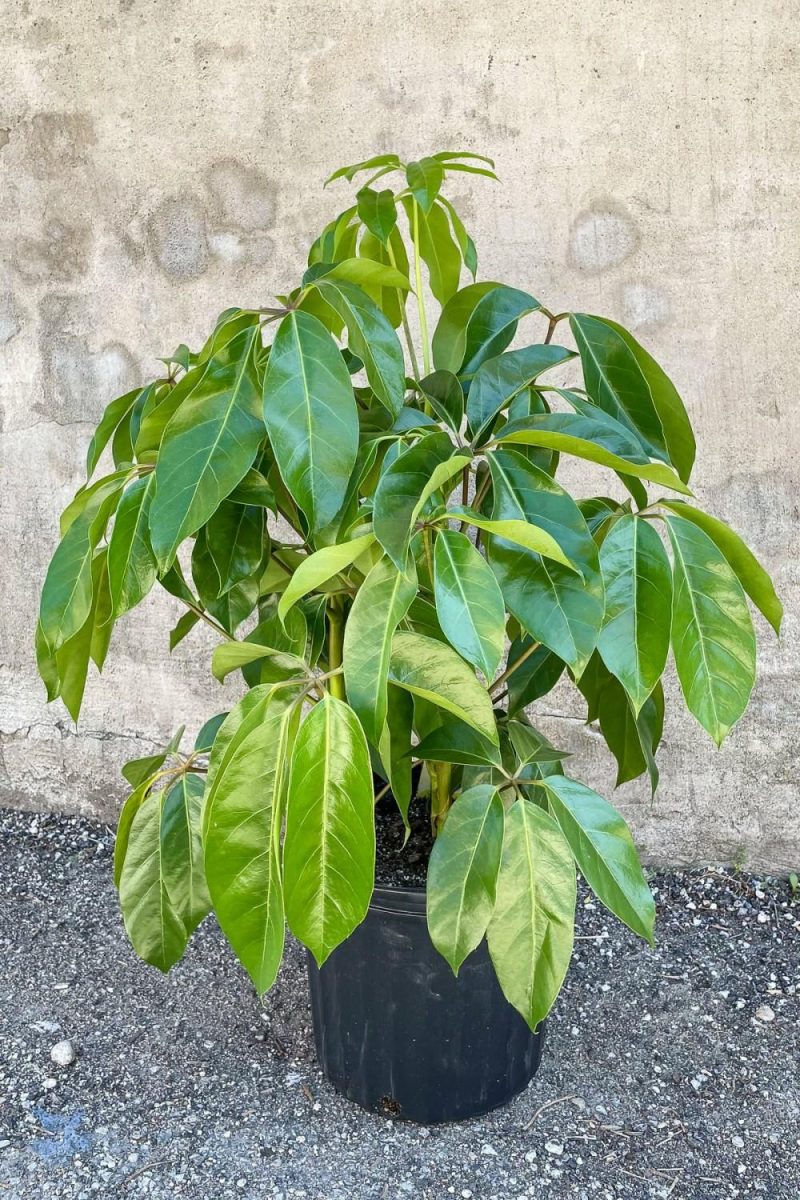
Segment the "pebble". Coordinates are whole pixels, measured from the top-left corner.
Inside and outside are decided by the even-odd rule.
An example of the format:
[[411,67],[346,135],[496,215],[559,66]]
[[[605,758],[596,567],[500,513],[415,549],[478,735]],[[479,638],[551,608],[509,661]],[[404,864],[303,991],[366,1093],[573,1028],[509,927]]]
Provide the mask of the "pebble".
[[756,1009],[755,1017],[762,1022],[772,1022],[775,1018],[775,1013],[772,1008],[767,1005],[763,1005]]
[[743,1138],[738,1135],[734,1135],[731,1140],[734,1147],[738,1149],[743,1149],[745,1144]]
[[71,1065],[77,1057],[74,1045],[70,1040],[64,1040],[53,1045],[50,1051],[50,1059],[57,1065],[65,1067]]
[[563,1144],[549,1141],[545,1143],[545,1148],[549,1154],[558,1155],[563,1154],[564,1147]]

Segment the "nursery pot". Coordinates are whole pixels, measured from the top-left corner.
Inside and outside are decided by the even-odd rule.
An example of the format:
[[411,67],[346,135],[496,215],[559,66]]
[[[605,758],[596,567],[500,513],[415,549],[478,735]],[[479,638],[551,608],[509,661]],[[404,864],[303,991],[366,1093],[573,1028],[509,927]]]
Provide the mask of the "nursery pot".
[[534,1034],[501,993],[484,941],[465,961],[456,977],[427,934],[425,889],[377,887],[365,919],[319,969],[309,954],[308,965],[314,1032],[318,1058],[326,1076],[340,1092],[366,1109],[426,1124],[458,1120],[482,1114],[505,1103],[527,1086],[539,1067],[544,1037],[543,1025]]

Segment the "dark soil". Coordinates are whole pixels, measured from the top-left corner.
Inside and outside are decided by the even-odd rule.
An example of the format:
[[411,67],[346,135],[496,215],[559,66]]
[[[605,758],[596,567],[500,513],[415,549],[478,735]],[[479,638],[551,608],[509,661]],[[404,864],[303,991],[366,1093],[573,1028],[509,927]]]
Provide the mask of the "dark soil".
[[376,884],[387,887],[425,887],[428,861],[433,843],[428,800],[413,799],[408,812],[410,831],[406,842],[405,827],[394,799],[390,794],[379,801],[376,807]]
[[[96,822],[0,811],[0,1200],[461,1200],[796,1200],[800,1194],[800,906],[786,882],[718,869],[653,875],[658,917],[654,950],[623,928],[582,888],[579,897],[574,961],[550,1020],[543,1064],[529,1088],[503,1109],[463,1124],[426,1128],[367,1114],[331,1090],[315,1061],[307,993],[305,953],[291,938],[276,986],[260,1003],[211,918],[198,929],[185,958],[166,978],[139,962],[126,943],[112,882],[112,832]],[[77,1059],[69,1066],[51,1061],[51,1049],[64,1039],[73,1042]]]

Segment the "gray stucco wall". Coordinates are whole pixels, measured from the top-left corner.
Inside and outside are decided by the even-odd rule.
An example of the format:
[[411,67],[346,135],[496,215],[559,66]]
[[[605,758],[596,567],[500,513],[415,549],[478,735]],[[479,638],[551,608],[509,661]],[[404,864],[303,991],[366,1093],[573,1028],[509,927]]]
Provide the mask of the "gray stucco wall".
[[[86,440],[107,399],[132,385],[181,340],[196,343],[222,307],[263,303],[295,281],[309,240],[343,200],[319,186],[332,167],[389,148],[412,157],[441,147],[492,152],[505,186],[464,179],[457,196],[482,249],[481,274],[529,288],[554,310],[576,307],[625,321],[667,367],[686,399],[699,436],[698,499],[742,531],[775,575],[788,612],[780,645],[759,619],[761,675],[748,713],[720,753],[674,703],[667,719],[661,789],[652,803],[643,786],[627,785],[616,797],[651,860],[744,860],[787,870],[800,865],[797,770],[800,444],[797,395],[800,121],[796,3],[565,1],[556,7],[519,0],[396,3],[224,0],[209,4],[74,0],[60,5],[3,0],[0,57],[0,359],[1,447],[0,783],[6,803],[113,814],[122,795],[118,764],[166,737],[181,720],[194,727],[231,697],[207,676],[208,641],[197,631],[170,659],[165,636],[174,616],[169,598],[155,595],[118,627],[105,674],[92,680],[78,732],[59,705],[45,706],[31,647],[37,590],[56,536],[58,513],[80,480]],[[561,713],[586,776],[610,788],[613,774],[573,699],[559,692],[544,711]]]

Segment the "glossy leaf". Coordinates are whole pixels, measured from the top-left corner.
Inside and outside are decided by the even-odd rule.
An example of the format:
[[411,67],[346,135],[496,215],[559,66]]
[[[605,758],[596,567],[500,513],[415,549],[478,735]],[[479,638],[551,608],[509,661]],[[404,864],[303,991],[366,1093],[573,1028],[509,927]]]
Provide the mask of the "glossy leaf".
[[189,935],[210,911],[211,903],[205,877],[200,829],[204,782],[197,774],[186,773],[182,775],[165,791],[161,817],[161,851],[163,876],[168,896]]
[[598,639],[598,649],[607,667],[619,680],[632,701],[634,712],[638,713],[663,672],[669,651],[671,623],[672,574],[668,557],[656,530],[644,519],[630,515],[619,518],[600,548],[600,563],[605,586],[606,604],[604,623]]
[[420,381],[419,388],[427,402],[439,418],[444,421],[456,433],[460,432],[464,414],[464,397],[461,385],[457,377],[448,371],[435,371]]
[[397,215],[394,195],[391,189],[376,191],[366,186],[358,192],[356,197],[359,218],[370,231],[375,236],[385,245],[397,221]]
[[414,712],[414,702],[412,696],[401,688],[389,685],[387,693],[388,697],[387,718],[378,744],[379,752],[393,795],[406,827],[407,835],[409,830],[408,815],[412,792],[411,736]]
[[393,415],[397,415],[402,406],[405,388],[405,365],[402,347],[388,319],[362,289],[354,285],[341,282],[329,283],[323,280],[319,286],[320,294],[341,318],[347,327],[349,348],[363,362],[369,383],[381,404]]
[[333,263],[321,263],[309,269],[304,277],[304,286],[326,282],[342,282],[357,285],[362,288],[389,287],[403,291],[408,291],[411,285],[407,276],[395,267],[364,257],[349,257]]
[[493,282],[467,285],[445,304],[435,331],[432,344],[434,364],[437,369],[447,369],[456,374],[472,375],[482,362],[502,353],[513,339],[520,317],[539,308],[539,302],[527,293]]
[[207,793],[204,837],[206,878],[219,924],[260,994],[273,984],[281,961],[284,941],[284,911],[280,861],[280,834],[289,757],[300,708],[287,688],[269,693],[246,714],[226,747]]
[[403,570],[413,523],[425,502],[423,498],[438,467],[445,463],[452,464],[454,447],[448,435],[439,432],[423,437],[401,455],[383,472],[374,496],[373,525],[376,537],[399,570]]
[[682,517],[670,515],[666,519],[673,551],[673,598],[672,645],[680,683],[688,708],[719,746],[746,707],[755,678],[755,636],[743,589],[722,551],[702,529]]
[[495,905],[497,881],[503,847],[504,809],[499,794],[493,786],[483,785],[464,791],[451,807],[431,852],[426,885],[428,929],[433,943],[457,975],[461,964],[483,939]]
[[477,252],[474,242],[466,230],[460,218],[453,205],[446,199],[440,196],[438,200],[448,213],[452,224],[453,230],[465,267],[475,279],[477,272]]
[[357,717],[345,702],[328,695],[312,709],[300,729],[293,753],[288,800],[284,854],[286,916],[292,933],[312,952],[319,966],[365,917],[374,886],[375,850],[372,773],[366,739]]
[[119,883],[119,897],[126,930],[135,951],[144,961],[166,973],[182,956],[188,940],[188,933],[179,912],[168,891],[165,875],[161,839],[161,826],[164,792],[156,792],[145,798],[133,817]]
[[493,743],[497,744],[498,738],[491,702],[485,689],[479,682],[471,668],[449,646],[423,635],[398,629],[393,641],[389,680],[415,695],[451,713],[483,734]]
[[484,558],[464,534],[442,529],[436,537],[434,558],[435,566],[434,590],[437,612],[441,626],[451,645],[489,679],[493,678],[503,653],[505,638],[505,608],[502,594],[491,569]]
[[509,351],[484,361],[475,373],[470,386],[467,402],[467,415],[471,431],[477,442],[496,415],[520,393],[529,387],[542,373],[566,362],[575,357],[574,352],[559,346],[540,344]]
[[196,531],[210,518],[221,502],[245,476],[252,465],[264,428],[261,420],[255,350],[259,334],[258,326],[240,332],[206,366],[202,379],[174,415],[166,428],[155,471],[155,492],[150,511],[150,530],[153,549],[162,570],[169,567],[181,542]]
[[465,521],[476,528],[543,556],[572,569],[578,570],[563,551],[554,537],[544,529],[527,520],[522,519],[494,520],[486,517],[469,507],[455,506],[442,515],[445,520],[453,518]]
[[294,656],[285,651],[259,644],[250,640],[240,641],[233,640],[221,643],[214,650],[212,657],[212,673],[219,682],[223,682],[227,675],[256,661],[267,658],[277,660],[278,665],[295,674],[302,680],[305,672],[305,665],[302,659]]
[[149,527],[149,514],[155,487],[155,475],[152,473],[136,480],[125,492],[120,500],[108,549],[108,571],[113,617],[117,617],[134,607],[148,594],[156,580],[157,564],[150,542]]
[[337,347],[322,324],[306,313],[294,312],[283,319],[274,340],[264,381],[264,418],[282,478],[293,497],[307,517],[313,530],[319,530],[335,517],[343,501],[358,449],[358,421],[354,394],[347,369]]
[[239,583],[257,574],[264,554],[264,522],[262,509],[257,506],[223,501],[208,523],[205,529],[205,543],[209,557],[215,569],[217,584],[217,598],[227,593]]
[[[534,702],[551,691],[564,671],[566,665],[548,646],[538,645],[535,651],[518,666],[508,680],[508,703],[507,708],[509,715],[513,715]],[[518,638],[513,641],[509,650],[508,665],[513,666],[530,645],[531,638]]]
[[[648,772],[653,796],[659,781],[659,772],[655,757],[663,726],[664,712],[663,688],[659,681],[637,714],[634,710],[631,700],[615,677],[609,673],[597,694],[597,702],[600,730],[617,763],[615,788]],[[584,682],[582,678],[579,684],[582,691]]]
[[491,742],[469,725],[453,718],[445,718],[439,726],[426,734],[413,750],[414,758],[471,766],[491,765],[500,767],[502,763],[499,747]]
[[354,563],[376,542],[375,534],[371,531],[348,541],[323,547],[304,558],[294,572],[281,596],[277,609],[279,618],[284,622],[291,608],[304,596],[314,591]]
[[655,906],[651,892],[643,873],[629,828],[621,816],[608,802],[586,785],[565,776],[552,776],[543,781],[551,809],[569,845],[579,870],[602,903],[623,922],[652,945],[655,919]]
[[746,593],[772,626],[775,632],[779,634],[783,613],[783,606],[767,573],[738,534],[721,520],[689,505],[682,501],[662,500],[660,504],[682,518],[695,524],[706,533],[723,553]]
[[426,157],[421,160],[409,163],[406,168],[406,177],[409,188],[424,214],[428,215],[441,187],[444,177],[444,171],[441,162],[434,158]]
[[207,720],[200,729],[195,739],[193,748],[195,752],[207,753],[212,749],[216,735],[220,728],[229,714],[228,710],[215,715]]
[[104,450],[118,426],[130,413],[142,393],[142,389],[137,388],[111,401],[106,407],[96,430],[91,439],[87,453],[86,470],[87,480],[91,477]]
[[123,765],[121,773],[131,787],[135,789],[152,777],[160,770],[170,756],[178,750],[186,727],[182,725],[176,732],[166,747],[154,754],[131,760]]
[[500,985],[507,999],[533,1029],[547,1016],[559,992],[568,968],[572,952],[576,895],[576,875],[570,848],[555,820],[539,806],[525,799],[519,799],[506,812],[503,852],[497,887],[495,908],[488,929],[488,947]]
[[417,582],[412,559],[406,571],[399,572],[389,557],[383,557],[370,571],[355,598],[345,626],[343,657],[344,673],[348,701],[359,718],[369,740],[378,747],[387,717],[387,691],[389,666],[395,630],[405,615],[417,591]]
[[[429,287],[435,299],[441,304],[446,304],[458,289],[461,267],[461,254],[452,236],[446,213],[435,204],[427,214],[418,207],[416,215],[418,229],[420,257],[427,267]],[[414,228],[414,200],[410,197],[405,197],[402,202],[406,211],[410,229]]]
[[83,626],[54,651],[55,668],[58,678],[58,691],[73,721],[78,721],[83,698],[97,622],[97,605],[101,587],[101,580],[107,576],[106,565],[106,552],[103,548],[94,558],[91,565],[92,583],[92,601],[89,613]]

